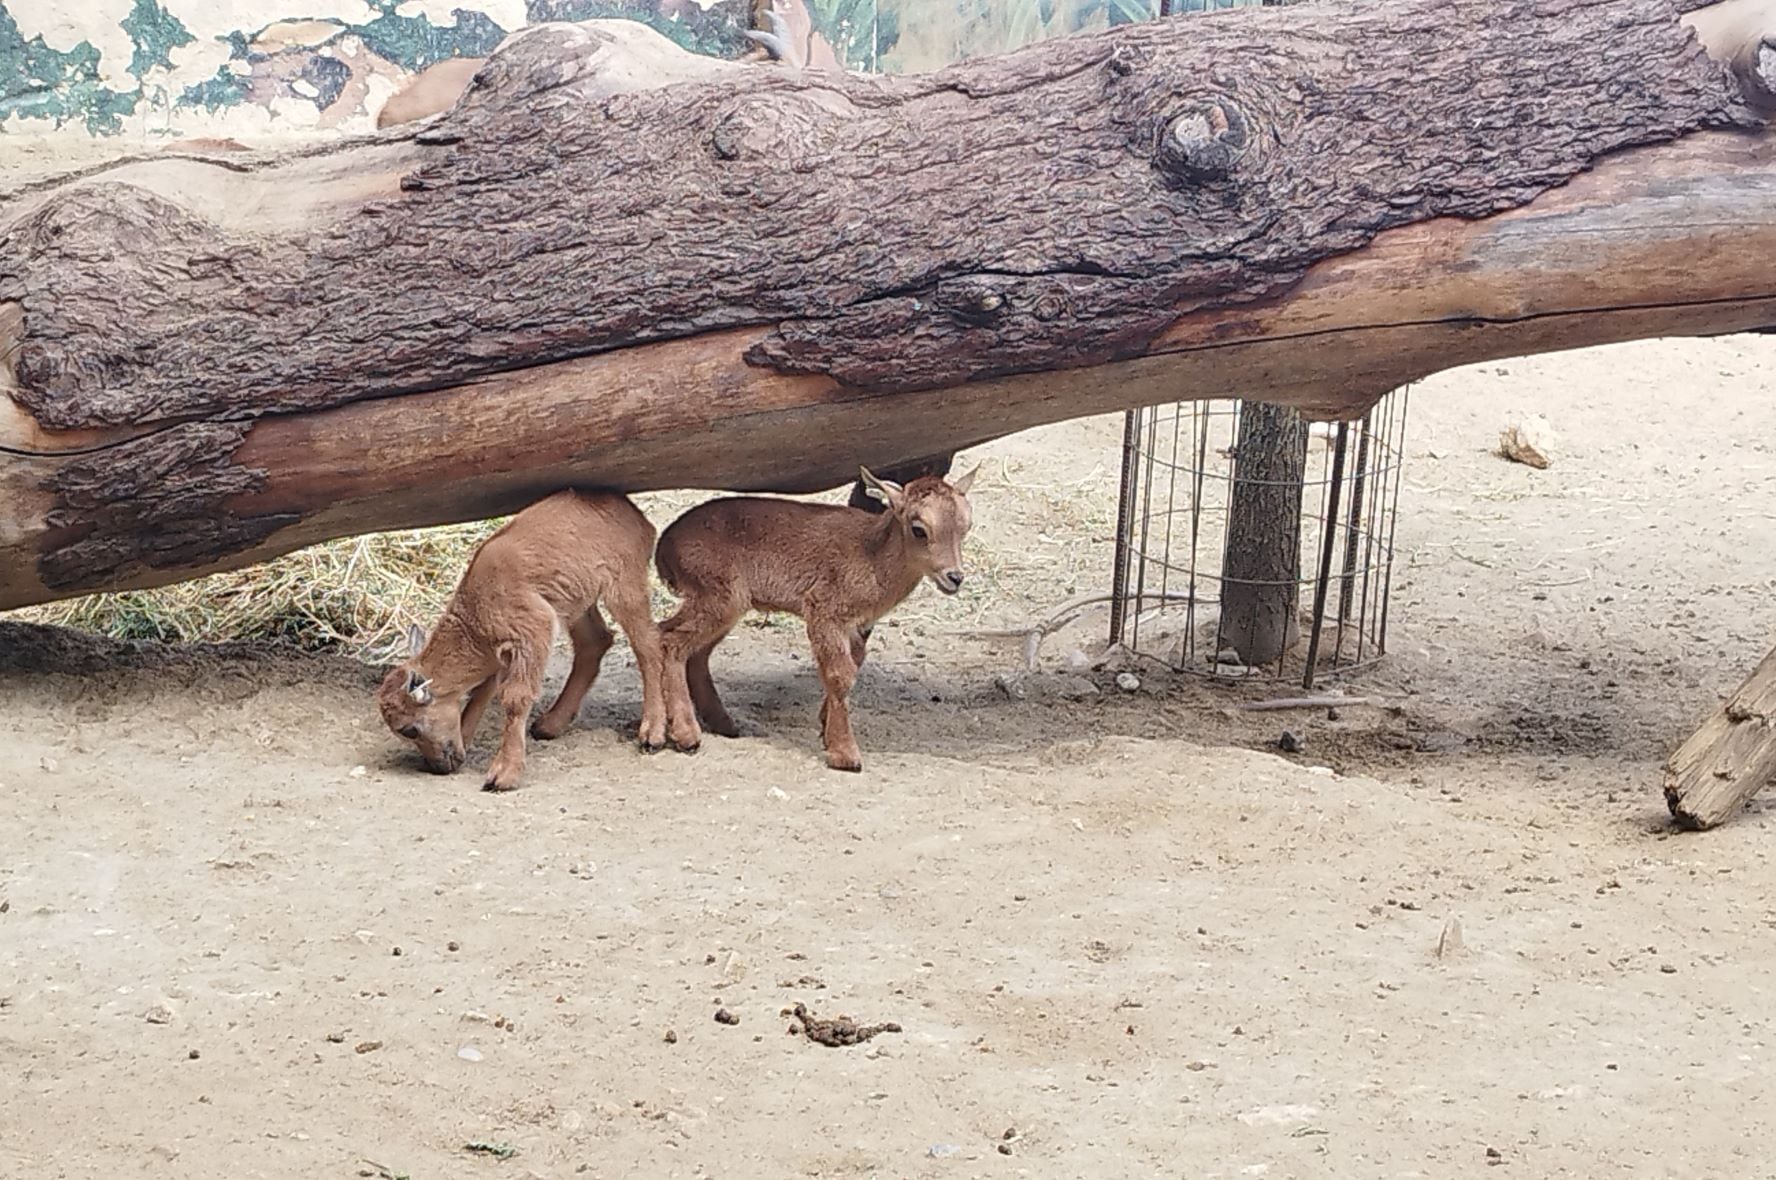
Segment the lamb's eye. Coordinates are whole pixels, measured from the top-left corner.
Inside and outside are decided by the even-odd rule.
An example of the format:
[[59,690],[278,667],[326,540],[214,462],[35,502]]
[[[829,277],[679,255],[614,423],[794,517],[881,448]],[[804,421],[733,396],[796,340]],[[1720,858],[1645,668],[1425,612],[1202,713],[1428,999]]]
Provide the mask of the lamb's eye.
[[921,540],[926,540],[928,537],[928,531],[921,523],[915,522],[910,525],[910,531],[915,538]]
[[408,739],[415,739],[420,735],[420,730],[418,724],[410,724],[399,730],[399,735]]

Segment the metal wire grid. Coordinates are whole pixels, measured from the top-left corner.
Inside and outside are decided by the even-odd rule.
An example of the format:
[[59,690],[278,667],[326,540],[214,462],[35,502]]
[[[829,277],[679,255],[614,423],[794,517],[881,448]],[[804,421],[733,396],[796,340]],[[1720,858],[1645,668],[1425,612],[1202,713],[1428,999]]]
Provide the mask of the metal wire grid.
[[1235,450],[1241,402],[1189,402],[1132,411],[1126,416],[1109,639],[1139,656],[1164,662],[1176,669],[1229,679],[1267,673],[1278,678],[1299,669],[1304,687],[1311,688],[1317,676],[1345,674],[1385,655],[1396,515],[1409,385],[1387,395],[1360,420],[1312,429],[1301,504],[1315,509],[1299,521],[1302,553],[1298,586],[1302,636],[1275,663],[1252,669],[1230,659],[1220,617],[1222,560],[1228,548],[1228,507],[1235,488]]

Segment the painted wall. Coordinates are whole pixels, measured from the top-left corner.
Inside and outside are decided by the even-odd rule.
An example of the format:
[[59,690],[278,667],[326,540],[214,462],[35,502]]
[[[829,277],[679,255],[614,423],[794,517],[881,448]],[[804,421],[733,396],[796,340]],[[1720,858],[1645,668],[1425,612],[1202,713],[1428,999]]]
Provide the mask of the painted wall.
[[[0,134],[60,132],[101,137],[249,136],[370,127],[383,102],[411,74],[445,57],[485,55],[509,33],[533,22],[611,17],[642,20],[693,51],[731,57],[746,50],[751,0],[0,0]],[[933,69],[958,58],[1003,51],[1046,36],[1151,18],[1158,0],[808,0],[816,21],[852,68],[901,72]],[[1185,0],[1179,8],[1221,8],[1251,0]]]
[[40,133],[59,128],[102,137],[255,134],[369,127],[385,99],[412,73],[446,57],[485,55],[511,32],[532,22],[618,16],[643,20],[692,50],[734,57],[748,47],[740,33],[749,23],[749,0],[631,0],[156,0],[0,0],[0,132]]

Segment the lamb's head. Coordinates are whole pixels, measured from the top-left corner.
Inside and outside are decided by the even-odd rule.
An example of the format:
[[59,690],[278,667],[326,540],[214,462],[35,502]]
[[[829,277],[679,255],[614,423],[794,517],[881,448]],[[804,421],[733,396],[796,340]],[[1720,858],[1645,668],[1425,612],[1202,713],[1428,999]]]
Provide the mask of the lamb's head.
[[377,699],[382,718],[392,732],[414,744],[428,769],[439,774],[453,773],[465,762],[466,754],[461,728],[461,702],[455,698],[445,699],[434,692],[431,678],[419,663],[425,635],[416,626],[408,631],[409,657],[389,671],[378,690]]
[[860,473],[867,492],[883,502],[903,532],[907,555],[921,576],[928,578],[937,589],[948,596],[957,593],[964,582],[961,545],[973,522],[967,494],[978,468],[951,482],[935,475],[922,476],[903,485],[877,478],[865,468]]

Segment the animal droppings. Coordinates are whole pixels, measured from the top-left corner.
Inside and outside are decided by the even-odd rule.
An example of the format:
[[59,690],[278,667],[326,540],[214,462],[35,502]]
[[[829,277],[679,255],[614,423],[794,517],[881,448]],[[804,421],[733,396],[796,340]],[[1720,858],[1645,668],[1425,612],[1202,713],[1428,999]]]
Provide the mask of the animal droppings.
[[885,1032],[902,1033],[902,1027],[894,1021],[870,1025],[860,1025],[847,1016],[841,1015],[832,1019],[817,1018],[798,1002],[791,1008],[784,1009],[782,1014],[794,1017],[788,1030],[791,1035],[801,1034],[810,1041],[830,1047],[840,1047],[864,1043]]

